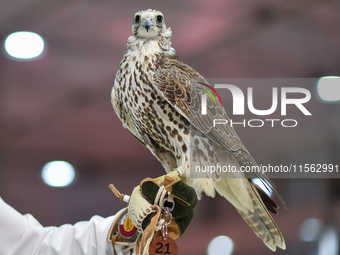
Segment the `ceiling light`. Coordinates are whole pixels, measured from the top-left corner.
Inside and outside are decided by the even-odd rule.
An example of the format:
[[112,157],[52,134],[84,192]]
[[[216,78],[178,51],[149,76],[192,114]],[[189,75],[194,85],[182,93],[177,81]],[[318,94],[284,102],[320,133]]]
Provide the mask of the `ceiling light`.
[[43,53],[45,46],[44,41],[41,36],[35,33],[31,32],[23,31],[19,31],[21,32],[16,32],[11,34],[6,38],[4,46],[7,53],[12,59],[23,60],[30,60],[37,59]]
[[214,238],[213,238],[209,244],[208,247],[207,251],[208,255],[231,255],[234,249],[234,244],[231,238],[227,236],[218,236]]
[[43,168],[41,174],[43,181],[48,185],[54,187],[64,187],[68,186],[74,181],[75,177],[76,176],[74,167],[69,163],[64,161],[54,161],[47,163]]
[[338,255],[339,253],[339,236],[338,231],[335,227],[331,226],[324,231],[320,238],[319,245],[318,244],[319,253],[317,254],[322,255]]
[[301,225],[300,230],[300,239],[306,242],[312,242],[317,240],[320,234],[322,228],[322,224],[321,220],[314,218],[307,218],[309,219],[305,219]]
[[330,102],[340,101],[340,77],[338,76],[327,76],[320,78],[317,85],[317,90],[320,97],[323,101]]

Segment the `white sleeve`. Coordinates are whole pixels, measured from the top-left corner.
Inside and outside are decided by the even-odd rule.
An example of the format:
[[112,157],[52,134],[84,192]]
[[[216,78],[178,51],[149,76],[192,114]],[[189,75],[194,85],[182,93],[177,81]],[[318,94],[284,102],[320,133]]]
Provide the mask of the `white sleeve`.
[[[66,255],[113,255],[113,249],[111,244],[107,240],[107,236],[112,223],[113,223],[115,216],[105,218],[98,216],[94,216],[88,221],[79,222],[74,225],[66,224],[59,227],[43,227],[31,214],[22,215],[13,208],[4,202],[0,196],[0,255],[34,255],[57,255],[61,254]],[[118,255],[122,255],[122,247],[117,246],[116,249]]]

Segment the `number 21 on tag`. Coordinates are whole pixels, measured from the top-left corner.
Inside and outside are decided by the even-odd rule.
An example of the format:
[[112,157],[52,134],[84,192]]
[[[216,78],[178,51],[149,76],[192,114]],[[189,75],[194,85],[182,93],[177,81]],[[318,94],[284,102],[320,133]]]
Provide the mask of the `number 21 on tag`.
[[168,237],[167,237],[164,241],[162,236],[160,236],[155,239],[152,242],[150,246],[149,255],[158,255],[162,254],[167,255],[178,255],[178,248],[176,243],[173,239]]

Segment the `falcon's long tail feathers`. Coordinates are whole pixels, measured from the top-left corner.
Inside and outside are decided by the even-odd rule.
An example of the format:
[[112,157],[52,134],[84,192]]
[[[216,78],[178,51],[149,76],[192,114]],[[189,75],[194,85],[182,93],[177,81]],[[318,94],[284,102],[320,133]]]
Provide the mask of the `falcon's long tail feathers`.
[[258,237],[262,239],[265,245],[273,251],[278,247],[284,250],[286,249],[285,241],[281,233],[268,211],[266,207],[261,198],[261,197],[256,188],[252,183],[249,183],[249,189],[251,196],[252,201],[254,205],[254,212],[245,213],[239,210],[238,211],[244,219],[249,225],[253,230]]
[[[215,181],[215,188],[218,193],[229,201],[237,210],[253,230],[258,237],[262,239],[265,245],[273,251],[278,247],[282,249],[286,248],[284,239],[280,231],[268,211],[268,209],[274,213],[276,213],[277,206],[275,202],[263,192],[262,196],[258,191],[256,186],[248,179],[228,178],[225,178]],[[232,187],[234,182],[235,188]]]

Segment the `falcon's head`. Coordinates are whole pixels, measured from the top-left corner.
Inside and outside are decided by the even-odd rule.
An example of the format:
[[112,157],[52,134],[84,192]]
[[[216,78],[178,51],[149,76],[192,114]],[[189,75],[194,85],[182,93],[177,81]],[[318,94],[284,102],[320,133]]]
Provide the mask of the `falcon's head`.
[[166,31],[166,27],[163,14],[160,11],[148,9],[148,10],[139,11],[135,13],[134,20],[132,27],[133,34],[138,37],[143,38],[155,38],[157,37]]

